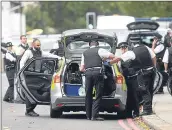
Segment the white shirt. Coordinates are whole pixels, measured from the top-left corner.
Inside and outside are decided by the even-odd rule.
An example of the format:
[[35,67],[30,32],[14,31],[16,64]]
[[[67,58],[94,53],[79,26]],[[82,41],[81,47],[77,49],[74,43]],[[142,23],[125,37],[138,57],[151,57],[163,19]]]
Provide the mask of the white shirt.
[[5,58],[11,61],[16,61],[16,58],[11,55],[11,52],[7,51],[6,55],[5,53]]
[[[22,55],[25,51],[25,49],[20,46],[16,47],[15,51],[16,55]],[[26,47],[26,44],[21,43],[22,45]]]
[[166,50],[163,57],[163,62],[165,63],[169,63],[169,52],[167,48]]
[[[98,54],[102,59],[105,58],[109,58],[109,56],[113,53],[111,53],[108,51],[104,49],[100,48],[99,47]],[[85,65],[84,60],[84,55],[82,53],[81,61],[81,65]],[[93,46],[89,48],[94,48],[96,46]]]
[[163,44],[158,44],[160,45],[156,46],[154,50],[155,54],[157,54],[161,52],[162,50],[163,52],[164,46]]
[[[124,62],[130,60],[134,60],[136,57],[135,53],[132,51],[129,51],[125,52],[125,53],[121,55],[121,58]],[[150,48],[146,46],[151,56],[151,58],[154,58],[155,57],[155,53],[151,50],[153,49],[150,49]],[[135,47],[139,46],[137,45],[133,46]]]
[[[32,52],[30,51],[32,50],[26,50],[24,54],[21,59],[20,64],[20,69],[24,66],[27,60],[32,58],[33,56]],[[61,57],[56,55],[50,54],[52,53],[42,51],[42,57],[56,58],[60,59]]]

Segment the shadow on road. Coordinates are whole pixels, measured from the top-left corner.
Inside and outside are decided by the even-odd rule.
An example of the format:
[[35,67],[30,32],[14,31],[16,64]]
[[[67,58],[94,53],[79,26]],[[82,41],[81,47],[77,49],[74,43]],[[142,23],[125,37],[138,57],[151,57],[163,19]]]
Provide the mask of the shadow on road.
[[[60,119],[76,119],[81,120],[82,119],[86,119],[86,115],[84,114],[63,114]],[[104,118],[106,120],[117,120],[120,118],[115,114],[100,114],[100,116]]]

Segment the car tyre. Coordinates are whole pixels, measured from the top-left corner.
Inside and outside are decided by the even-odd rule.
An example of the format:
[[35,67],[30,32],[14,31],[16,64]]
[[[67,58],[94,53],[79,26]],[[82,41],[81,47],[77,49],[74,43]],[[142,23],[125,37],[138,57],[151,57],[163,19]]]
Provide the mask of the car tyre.
[[62,111],[60,110],[53,110],[51,105],[50,110],[50,117],[53,118],[57,118],[61,117],[62,113]]

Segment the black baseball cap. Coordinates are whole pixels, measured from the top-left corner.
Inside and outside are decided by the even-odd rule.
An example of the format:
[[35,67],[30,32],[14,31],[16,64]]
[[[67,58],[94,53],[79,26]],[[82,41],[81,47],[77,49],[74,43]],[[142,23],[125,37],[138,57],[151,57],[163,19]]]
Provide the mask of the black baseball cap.
[[13,46],[12,43],[13,42],[7,42],[6,45],[6,47],[10,47]]
[[122,42],[118,44],[119,49],[120,48],[124,47],[128,47],[128,43],[126,42]]

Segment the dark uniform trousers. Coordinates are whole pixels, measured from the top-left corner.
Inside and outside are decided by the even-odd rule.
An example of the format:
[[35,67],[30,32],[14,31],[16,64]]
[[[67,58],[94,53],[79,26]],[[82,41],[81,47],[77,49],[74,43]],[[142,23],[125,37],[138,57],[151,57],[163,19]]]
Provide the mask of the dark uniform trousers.
[[[45,94],[39,94],[37,90],[30,90],[30,91],[35,98],[40,101],[47,101],[48,102],[50,97],[50,93],[48,92],[43,93]],[[26,110],[28,112],[30,112],[34,110],[37,105],[37,103],[34,104],[30,102],[28,98],[26,97],[25,96]]]
[[[86,80],[86,95],[85,99],[86,113],[87,118],[91,118],[91,117],[95,118],[97,117],[99,112],[100,104],[102,98],[103,88],[104,79],[103,74],[100,73],[100,69],[94,70],[94,69],[92,70],[87,70],[85,74]],[[95,98],[93,101],[93,95],[92,93],[93,89],[94,85],[96,90]]]
[[128,94],[127,98],[127,102],[126,109],[127,115],[128,117],[132,117],[132,112],[134,109],[134,114],[137,115],[139,115],[139,103],[137,91],[138,87],[137,76],[133,76],[135,77],[126,78],[128,77],[124,78],[126,79],[127,89],[127,96]]
[[143,100],[144,100],[143,109],[143,111],[148,112],[152,112],[152,108],[153,94],[153,86],[155,73],[154,73],[153,69],[151,70],[146,70],[145,72],[141,73],[139,73],[137,78],[138,80],[139,88],[141,92]]
[[4,97],[4,100],[13,100],[14,98],[14,80],[15,68],[10,68],[12,69],[6,69],[6,75],[8,79],[9,85],[9,86]]
[[[35,98],[40,101],[49,101],[50,99],[50,92],[48,91],[49,92],[44,92],[40,89],[39,88],[37,85],[33,86],[30,84],[37,82],[39,83],[42,82],[37,79],[36,80],[32,79],[27,79],[27,81],[26,81],[29,86],[28,87],[30,91]],[[34,109],[37,105],[37,103],[34,104],[30,102],[27,96],[25,96],[26,111],[29,112],[34,110]]]

